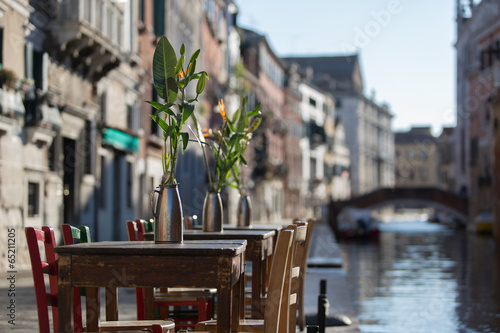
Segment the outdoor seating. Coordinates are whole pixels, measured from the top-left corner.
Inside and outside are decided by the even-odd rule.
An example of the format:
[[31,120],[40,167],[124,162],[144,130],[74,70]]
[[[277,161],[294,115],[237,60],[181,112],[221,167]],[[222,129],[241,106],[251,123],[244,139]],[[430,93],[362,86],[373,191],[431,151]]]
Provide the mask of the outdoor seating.
[[[213,300],[216,293],[216,289],[200,288],[162,288],[154,291],[154,305],[158,308],[159,316],[171,318],[175,321],[177,328],[194,328],[197,322],[206,320],[211,318],[213,313]],[[126,222],[129,241],[143,241],[145,230],[145,220],[139,220]],[[145,295],[144,288],[136,288],[137,316],[138,320],[144,319],[145,313]],[[173,308],[172,312],[169,308]]]
[[[159,332],[174,332],[175,325],[172,321],[154,320],[120,321],[116,320],[108,320],[100,323],[99,331],[136,331],[148,329],[154,333]],[[79,240],[82,243],[91,243],[90,231],[87,226],[82,226],[74,227],[68,224],[62,225],[64,245],[70,245],[75,244],[75,240]],[[74,326],[74,332],[81,332],[85,331],[82,324],[81,303],[80,297],[82,288],[74,288],[73,306]],[[107,304],[113,304],[113,302],[109,302],[110,299],[117,299],[117,292],[115,287],[106,287],[106,296]],[[118,309],[106,307],[106,316],[118,319]],[[50,251],[57,262],[57,256],[54,252],[55,239],[50,246]],[[54,240],[52,228],[44,227],[41,229],[46,233],[50,231]],[[28,229],[34,228],[26,228],[27,238],[28,236]],[[28,246],[30,246],[30,240],[28,240]],[[56,279],[56,288],[57,286],[57,278]],[[57,295],[57,287],[56,289],[56,297]],[[30,255],[31,257],[31,248]],[[57,268],[56,275],[57,276]]]
[[[294,246],[294,230],[287,229],[280,232],[275,249],[273,263],[271,268],[268,293],[268,297],[266,303],[266,310],[264,313],[264,319],[244,319],[240,320],[237,330],[243,332],[286,333],[289,331],[289,312],[290,304],[294,302],[295,296],[290,294],[291,271],[292,255]],[[195,331],[214,331],[217,327],[217,320],[201,322],[196,325]]]

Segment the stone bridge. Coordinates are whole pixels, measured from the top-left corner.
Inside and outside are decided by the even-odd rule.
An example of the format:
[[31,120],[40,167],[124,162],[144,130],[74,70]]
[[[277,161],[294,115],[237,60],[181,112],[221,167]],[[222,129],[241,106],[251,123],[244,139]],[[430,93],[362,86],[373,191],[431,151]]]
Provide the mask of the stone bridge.
[[440,189],[432,187],[411,188],[405,187],[397,187],[393,188],[383,188],[343,201],[331,201],[328,208],[329,216],[329,222],[335,232],[337,232],[337,218],[342,209],[349,206],[360,208],[368,208],[373,209],[393,204],[412,205],[419,204],[436,208],[446,211],[452,214],[459,220],[466,224],[468,217],[467,204],[467,197],[462,196]]

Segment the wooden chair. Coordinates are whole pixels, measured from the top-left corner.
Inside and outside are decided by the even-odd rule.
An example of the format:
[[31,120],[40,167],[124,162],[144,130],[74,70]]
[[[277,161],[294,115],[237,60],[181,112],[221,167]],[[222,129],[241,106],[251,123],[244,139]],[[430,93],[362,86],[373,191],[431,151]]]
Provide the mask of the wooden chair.
[[[185,288],[162,288],[154,292],[154,304],[158,307],[159,317],[166,317],[174,319],[177,328],[194,328],[197,322],[209,319],[209,313],[211,318],[213,310],[213,299],[217,289]],[[126,221],[128,235],[129,241],[145,241],[143,236],[146,231],[145,220],[139,219],[135,221]],[[144,288],[136,288],[137,316],[138,320],[144,319],[145,315],[145,292]],[[187,307],[192,308],[189,310],[181,310],[180,307]],[[174,311],[169,311],[170,307],[174,307]]]
[[[308,218],[307,221],[307,233],[305,243],[301,246],[303,251],[301,255],[301,265],[299,281],[299,288],[297,294],[297,305],[298,309],[297,316],[297,324],[302,332],[306,327],[306,320],[304,307],[305,287],[305,283],[307,271],[307,262],[309,254],[314,226],[316,222],[316,218]],[[303,225],[304,221],[294,221],[295,224]]]
[[[130,321],[115,321],[104,321],[100,323],[99,328],[101,332],[114,331],[142,331],[146,328],[154,333],[166,332],[173,333],[176,325],[171,321],[154,320]],[[62,224],[63,236],[64,245],[70,245],[75,244],[75,239],[82,243],[86,243],[91,242],[90,231],[87,226],[82,226],[74,227],[68,224]],[[74,288],[73,308],[74,310],[74,332],[84,332],[82,323],[81,302],[82,290],[84,294],[85,288]],[[106,303],[111,304],[110,300],[117,297],[117,293],[116,288],[106,288]],[[46,228],[53,234],[52,228],[44,227],[41,229],[46,232]],[[116,311],[115,316],[117,316],[117,309],[113,309],[110,311]],[[107,316],[110,309],[106,308]],[[25,229],[28,237],[28,228]],[[54,246],[51,245],[52,254]],[[57,256],[54,254],[55,260],[57,260]],[[28,239],[28,245],[31,243]]]
[[[268,296],[266,302],[266,308],[263,320],[259,319],[246,319],[240,320],[237,330],[243,332],[283,333],[289,333],[289,314],[290,302],[294,302],[295,295],[290,295],[292,255],[295,244],[294,240],[295,230],[284,229],[279,234],[274,253],[274,259],[271,268],[268,291]],[[216,321],[199,322],[195,327],[195,331],[214,331],[218,328]]]

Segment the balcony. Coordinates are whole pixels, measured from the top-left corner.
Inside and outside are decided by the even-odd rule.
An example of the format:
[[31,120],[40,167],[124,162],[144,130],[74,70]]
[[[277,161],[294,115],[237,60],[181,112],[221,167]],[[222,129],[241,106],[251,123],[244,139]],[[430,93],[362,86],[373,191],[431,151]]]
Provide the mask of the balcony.
[[125,31],[131,25],[130,18],[131,16],[125,4],[109,0],[67,0],[58,2],[57,15],[48,23],[48,28],[56,44],[55,47],[59,50],[57,55],[60,61],[67,64],[95,82],[124,61],[137,62],[138,56],[132,52],[130,34]]

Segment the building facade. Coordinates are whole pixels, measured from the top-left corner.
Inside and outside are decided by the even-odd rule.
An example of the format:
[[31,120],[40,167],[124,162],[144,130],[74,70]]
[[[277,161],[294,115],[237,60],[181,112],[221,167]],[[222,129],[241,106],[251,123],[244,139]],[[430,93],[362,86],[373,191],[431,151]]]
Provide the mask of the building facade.
[[346,144],[350,152],[350,166],[351,188],[352,195],[360,195],[381,187],[389,187],[394,186],[394,138],[391,128],[392,114],[387,105],[379,105],[372,99],[365,97],[363,90],[363,83],[358,55],[345,55],[345,56],[289,58],[285,59],[290,63],[297,63],[306,74],[310,76],[313,84],[330,93],[336,101],[335,112],[337,117],[342,121],[345,131],[350,134],[346,137]]
[[494,181],[494,137],[496,129],[493,104],[498,93],[498,60],[500,37],[500,1],[489,0],[485,1],[463,2],[457,0],[457,40],[456,44],[457,56],[457,126],[455,131],[457,146],[455,151],[457,158],[457,177],[456,190],[468,196],[469,200],[469,228],[474,230],[476,221],[493,223],[494,200],[495,196]]
[[254,199],[252,213],[256,221],[268,222],[281,220],[284,216],[284,183],[287,171],[287,166],[285,162],[285,147],[286,125],[284,118],[285,92],[284,88],[285,72],[285,63],[276,55],[267,42],[265,37],[249,30],[240,29],[241,41],[241,51],[245,72],[245,80],[250,92],[249,104],[250,108],[260,103],[263,120],[260,127],[254,134],[253,149],[255,153],[255,167],[252,174],[253,186],[251,193]]
[[413,127],[407,132],[395,132],[395,148],[396,162],[395,167],[396,183],[396,187],[435,187],[439,182],[439,165],[440,159],[438,141],[431,133],[431,127]]

